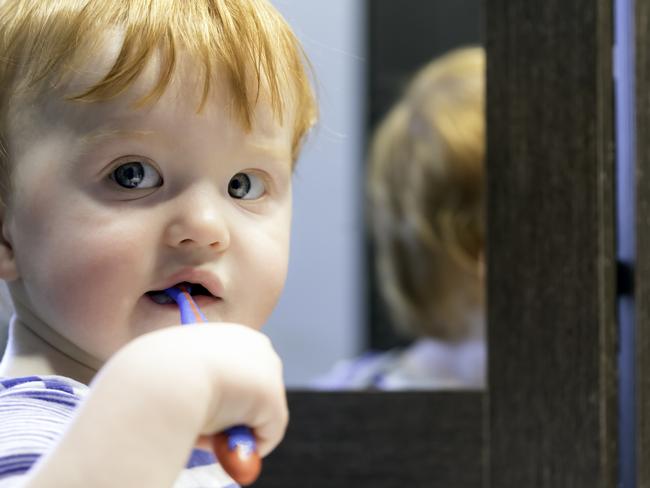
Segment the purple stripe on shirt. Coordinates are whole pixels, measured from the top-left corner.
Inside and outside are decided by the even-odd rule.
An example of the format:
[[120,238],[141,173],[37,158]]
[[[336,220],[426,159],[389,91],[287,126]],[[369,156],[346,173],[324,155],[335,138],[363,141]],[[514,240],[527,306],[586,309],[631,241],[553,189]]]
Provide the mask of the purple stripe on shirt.
[[55,379],[45,379],[44,382],[46,388],[54,390],[58,390],[70,394],[74,394],[73,388],[69,385],[59,380]]
[[0,385],[1,385],[5,388],[11,388],[11,387],[25,383],[37,381],[42,381],[41,377],[35,376],[27,376],[25,377],[12,378],[0,381]]
[[50,391],[38,390],[32,391],[28,390],[24,391],[19,390],[3,395],[7,398],[11,397],[30,398],[72,407],[76,407],[76,406],[80,398],[63,393],[54,390]]
[[186,464],[186,468],[191,468],[208,465],[215,464],[216,462],[216,458],[211,452],[201,449],[193,449],[190,458]]
[[0,457],[0,478],[11,475],[27,472],[39,458],[41,454],[19,454],[15,455],[9,455]]

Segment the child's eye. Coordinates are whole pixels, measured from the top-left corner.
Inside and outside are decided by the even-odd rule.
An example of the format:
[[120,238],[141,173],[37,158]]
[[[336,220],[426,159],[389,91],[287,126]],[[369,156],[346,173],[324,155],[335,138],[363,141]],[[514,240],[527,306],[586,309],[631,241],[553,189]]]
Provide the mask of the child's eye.
[[161,186],[162,182],[162,178],[158,171],[149,163],[137,161],[131,161],[117,167],[110,175],[111,179],[124,188],[131,189],[148,189]]
[[234,198],[250,200],[259,198],[264,195],[265,189],[264,184],[261,178],[249,173],[238,173],[232,177],[229,183],[228,190],[229,195]]

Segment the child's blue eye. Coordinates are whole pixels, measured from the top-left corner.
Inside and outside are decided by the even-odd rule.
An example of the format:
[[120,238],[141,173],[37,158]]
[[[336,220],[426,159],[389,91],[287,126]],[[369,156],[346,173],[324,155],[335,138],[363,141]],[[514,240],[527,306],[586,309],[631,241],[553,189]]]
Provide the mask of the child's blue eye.
[[228,192],[231,197],[238,199],[257,199],[264,195],[265,189],[262,179],[250,173],[238,173],[232,177],[229,183]]
[[145,162],[131,161],[117,167],[110,175],[111,179],[124,188],[131,189],[148,189],[161,186],[162,182],[162,178],[158,171],[151,165]]

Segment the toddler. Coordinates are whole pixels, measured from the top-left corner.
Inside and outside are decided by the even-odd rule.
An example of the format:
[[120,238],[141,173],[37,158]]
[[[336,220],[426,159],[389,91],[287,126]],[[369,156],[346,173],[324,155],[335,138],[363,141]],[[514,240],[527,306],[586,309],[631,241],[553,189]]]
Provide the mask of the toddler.
[[[290,233],[292,172],[303,138],[316,119],[316,108],[301,48],[287,24],[267,0],[0,0],[0,277],[7,282],[15,309],[7,347],[0,366],[0,487],[213,487],[236,486],[206,450],[205,438],[238,423],[253,428],[261,456],[271,451],[283,435],[288,417],[279,361],[268,340],[258,331],[275,306],[286,277]],[[181,328],[177,307],[162,291],[188,282],[208,323]]]

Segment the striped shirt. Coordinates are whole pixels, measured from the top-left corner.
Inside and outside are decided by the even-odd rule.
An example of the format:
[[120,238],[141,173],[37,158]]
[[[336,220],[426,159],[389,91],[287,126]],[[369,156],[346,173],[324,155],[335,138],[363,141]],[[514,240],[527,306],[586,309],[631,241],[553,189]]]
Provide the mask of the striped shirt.
[[[68,378],[59,376],[25,377],[0,379],[0,488],[8,488],[17,486],[24,475],[39,458],[50,449],[72,419],[76,407],[89,391],[87,386]],[[239,488],[237,484],[225,473],[212,454],[206,451],[194,449],[188,462],[176,481],[172,488]]]

